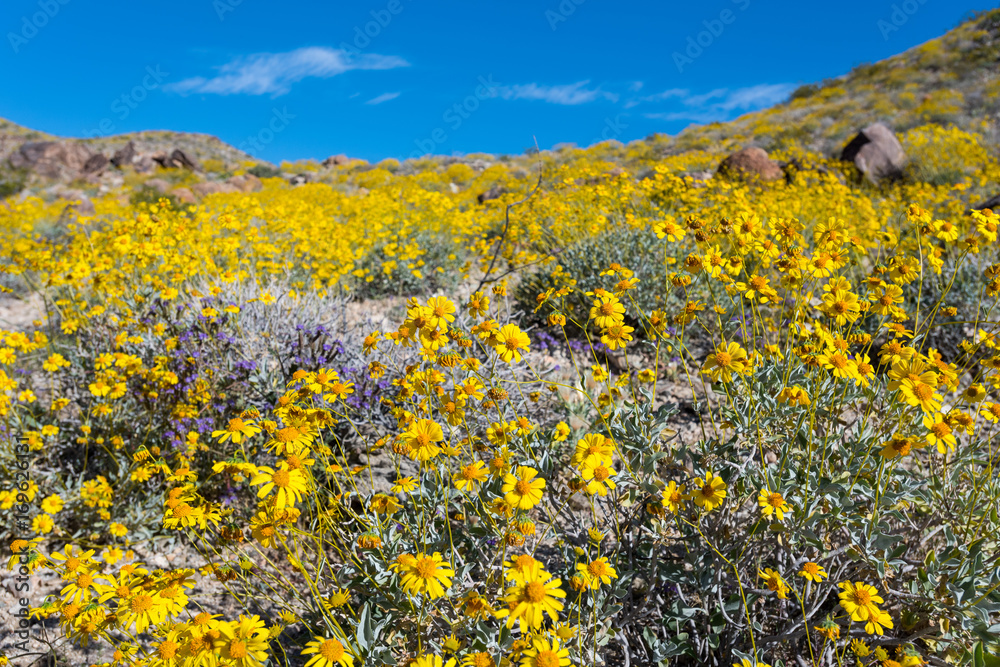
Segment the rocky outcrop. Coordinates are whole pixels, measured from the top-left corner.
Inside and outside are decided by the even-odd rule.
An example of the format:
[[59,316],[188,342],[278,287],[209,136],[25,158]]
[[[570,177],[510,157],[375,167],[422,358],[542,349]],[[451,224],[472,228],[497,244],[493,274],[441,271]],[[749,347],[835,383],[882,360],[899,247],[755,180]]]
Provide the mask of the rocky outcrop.
[[321,165],[325,167],[342,166],[349,164],[351,160],[348,156],[341,154],[331,156],[322,161]]
[[96,153],[89,158],[81,170],[83,174],[91,175],[92,174],[99,174],[107,168],[110,162],[108,158],[103,153]]
[[493,187],[477,196],[477,200],[480,205],[487,201],[494,200],[499,198],[506,193],[506,189],[500,185],[494,185]]
[[256,176],[252,174],[243,174],[243,175],[231,177],[227,182],[242,192],[246,193],[259,191],[264,188],[261,180]]
[[131,166],[137,155],[137,152],[133,141],[129,141],[125,146],[115,152],[110,160],[111,164],[115,167],[120,169],[126,166]]
[[748,147],[727,156],[720,164],[717,172],[722,175],[750,180],[765,181],[774,181],[782,179],[786,176],[777,161],[772,160],[766,151],[758,147]]
[[152,155],[151,159],[165,169],[174,168],[184,168],[195,171],[201,170],[199,165],[188,155],[183,151],[179,149],[174,149],[171,153],[159,152]]
[[854,163],[858,170],[870,181],[875,184],[885,180],[894,180],[902,177],[907,158],[902,146],[893,131],[883,124],[875,123],[863,129],[843,148],[841,155],[842,160]]
[[54,179],[70,180],[80,175],[84,167],[92,157],[91,152],[84,146],[78,143],[50,141],[46,142],[29,142],[21,145],[19,149],[12,154],[9,160],[11,166],[18,169],[24,169],[43,177]]
[[227,193],[233,193],[241,191],[232,184],[223,182],[202,182],[192,185],[190,189],[197,197],[202,198],[212,194]]

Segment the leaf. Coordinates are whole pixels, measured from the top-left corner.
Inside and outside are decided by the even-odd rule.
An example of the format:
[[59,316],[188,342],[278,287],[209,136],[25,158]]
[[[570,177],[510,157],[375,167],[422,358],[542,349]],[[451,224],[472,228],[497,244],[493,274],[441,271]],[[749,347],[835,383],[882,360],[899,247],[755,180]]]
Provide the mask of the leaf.
[[365,651],[369,649],[374,641],[375,635],[372,625],[372,620],[369,606],[366,602],[359,616],[358,627],[356,635],[356,639],[359,646]]

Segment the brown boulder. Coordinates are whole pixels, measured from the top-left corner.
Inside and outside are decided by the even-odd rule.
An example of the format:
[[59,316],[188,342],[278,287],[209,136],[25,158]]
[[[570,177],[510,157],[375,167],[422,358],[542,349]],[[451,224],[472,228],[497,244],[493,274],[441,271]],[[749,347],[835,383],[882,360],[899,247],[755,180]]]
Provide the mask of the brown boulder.
[[264,188],[260,179],[256,176],[252,174],[244,174],[244,175],[232,177],[226,182],[235,187],[240,191],[246,193],[258,191]]
[[1000,210],[1000,193],[973,207],[973,210],[979,210],[990,209],[994,211]]
[[200,182],[191,186],[191,191],[197,196],[202,198],[212,194],[225,193],[234,193],[239,191],[235,186],[228,183],[220,182]]
[[176,149],[169,154],[163,151],[157,152],[151,156],[152,160],[165,169],[182,167],[191,170],[200,170],[198,164],[189,156],[180,149]]
[[171,184],[164,179],[156,178],[146,180],[143,185],[148,188],[154,189],[163,194],[167,194],[171,188]]
[[718,173],[722,175],[765,181],[774,181],[784,178],[784,173],[778,163],[771,159],[766,151],[758,147],[748,147],[731,154],[720,163]]
[[108,167],[110,160],[102,153],[97,153],[92,155],[83,166],[82,173],[87,174],[98,174]]
[[137,154],[134,143],[131,139],[126,145],[114,153],[110,161],[112,165],[119,169],[127,166],[131,166]]
[[349,164],[351,160],[346,155],[338,154],[327,158],[320,163],[325,167],[340,166]]
[[494,185],[493,187],[477,196],[477,200],[480,205],[487,201],[494,200],[499,198],[506,193],[506,189],[500,185]]
[[884,179],[895,180],[902,176],[907,157],[893,131],[883,124],[875,123],[862,130],[842,149],[841,160],[853,162],[860,172],[874,184]]
[[196,197],[189,188],[183,187],[173,188],[169,193],[171,195],[179,202],[185,204],[196,204]]
[[70,142],[29,142],[24,144],[10,156],[9,161],[12,167],[20,169],[27,169],[39,175],[49,178],[72,178],[78,176],[84,166],[92,156],[89,150],[81,144]]

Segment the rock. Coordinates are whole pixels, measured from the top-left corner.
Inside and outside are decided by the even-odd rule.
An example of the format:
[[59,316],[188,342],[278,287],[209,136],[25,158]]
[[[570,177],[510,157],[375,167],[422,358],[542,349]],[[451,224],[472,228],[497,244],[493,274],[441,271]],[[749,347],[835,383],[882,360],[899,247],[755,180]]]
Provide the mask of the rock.
[[134,142],[130,140],[126,145],[114,153],[110,161],[113,166],[120,169],[126,166],[131,166],[137,155],[135,148]]
[[21,145],[19,149],[10,156],[9,161],[12,167],[20,169],[27,169],[39,175],[49,178],[72,178],[77,177],[92,155],[86,147],[79,143],[51,141],[47,142],[29,142]]
[[331,156],[322,161],[322,166],[326,167],[341,166],[349,164],[352,161],[346,155],[342,154]]
[[103,153],[98,153],[91,156],[83,166],[82,173],[87,174],[98,174],[107,168],[110,161]]
[[784,173],[779,164],[770,158],[767,152],[758,147],[748,147],[734,153],[725,158],[719,166],[718,173],[724,175],[762,181],[775,181],[784,178]]
[[191,185],[191,191],[200,198],[213,194],[224,193],[234,193],[239,191],[235,186],[228,183],[220,182],[202,182]]
[[506,193],[506,189],[500,185],[494,185],[493,187],[477,196],[478,203],[482,204],[488,201],[497,199]]
[[166,181],[166,180],[158,178],[153,178],[145,181],[144,186],[154,189],[163,194],[167,194],[171,189],[171,184]]
[[184,187],[179,187],[169,191],[169,194],[173,196],[178,202],[185,204],[196,204],[196,198],[191,189]]
[[293,176],[288,179],[289,184],[295,187],[311,182],[313,180],[309,174],[300,173]]
[[973,210],[979,210],[990,209],[996,212],[996,211],[1000,210],[1000,193],[973,207]]
[[258,191],[264,188],[260,179],[256,176],[252,174],[244,174],[244,175],[232,177],[226,182],[235,187],[240,191],[246,193]]
[[156,153],[151,156],[152,160],[158,164],[163,168],[185,168],[191,170],[201,170],[196,162],[180,149],[176,149],[169,154],[162,151]]
[[137,173],[151,173],[155,169],[156,164],[150,155],[141,155],[133,157],[132,166]]
[[891,129],[878,122],[865,128],[844,147],[840,160],[853,162],[860,172],[874,184],[884,179],[894,180],[902,177],[907,158],[899,141]]

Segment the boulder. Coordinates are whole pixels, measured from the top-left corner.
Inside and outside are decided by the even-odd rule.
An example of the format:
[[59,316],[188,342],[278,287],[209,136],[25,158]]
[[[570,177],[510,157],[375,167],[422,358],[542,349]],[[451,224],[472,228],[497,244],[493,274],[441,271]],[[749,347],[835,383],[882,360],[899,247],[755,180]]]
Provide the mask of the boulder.
[[244,174],[240,176],[235,176],[228,179],[226,182],[235,187],[240,191],[246,193],[258,191],[262,189],[263,185],[260,179],[256,176],[252,174]]
[[975,210],[979,210],[990,209],[994,211],[1000,211],[1000,194],[998,194],[977,205],[972,207]]
[[138,155],[132,158],[132,166],[137,173],[149,173],[153,172],[157,164],[150,155]]
[[74,178],[79,175],[85,165],[92,156],[91,152],[82,144],[71,142],[29,142],[21,145],[19,149],[10,156],[9,161],[12,167],[20,169],[26,169],[46,178]]
[[131,166],[137,155],[134,142],[130,140],[125,146],[115,152],[110,160],[111,164],[115,167],[120,169],[126,166]]
[[82,171],[83,174],[98,174],[106,169],[110,162],[108,158],[102,153],[97,153],[92,155],[83,166]]
[[309,174],[301,173],[293,176],[288,179],[289,184],[295,187],[311,182],[313,180]]
[[482,204],[488,201],[497,199],[506,193],[506,189],[500,185],[494,185],[493,187],[477,196],[478,203]]
[[870,181],[876,184],[883,180],[894,180],[902,177],[907,158],[899,141],[891,129],[879,122],[862,129],[842,150],[841,160],[854,163],[858,170]]
[[728,176],[761,181],[775,181],[784,178],[784,173],[778,163],[770,158],[766,151],[758,147],[748,147],[731,154],[722,161],[717,170],[719,174]]
[[171,184],[163,179],[157,178],[153,178],[144,182],[143,186],[156,190],[162,194],[167,194],[171,189]]
[[342,154],[331,156],[323,160],[321,164],[325,167],[341,166],[349,164],[352,161],[346,155]]
[[191,189],[184,187],[173,188],[169,193],[171,195],[179,202],[185,204],[196,204],[196,198]]
[[151,156],[152,160],[158,164],[163,168],[185,168],[191,170],[200,170],[198,165],[193,159],[180,149],[175,149],[169,154],[163,151],[157,152]]
[[213,194],[224,193],[234,193],[239,191],[235,186],[224,182],[200,182],[191,186],[191,191],[200,198]]

